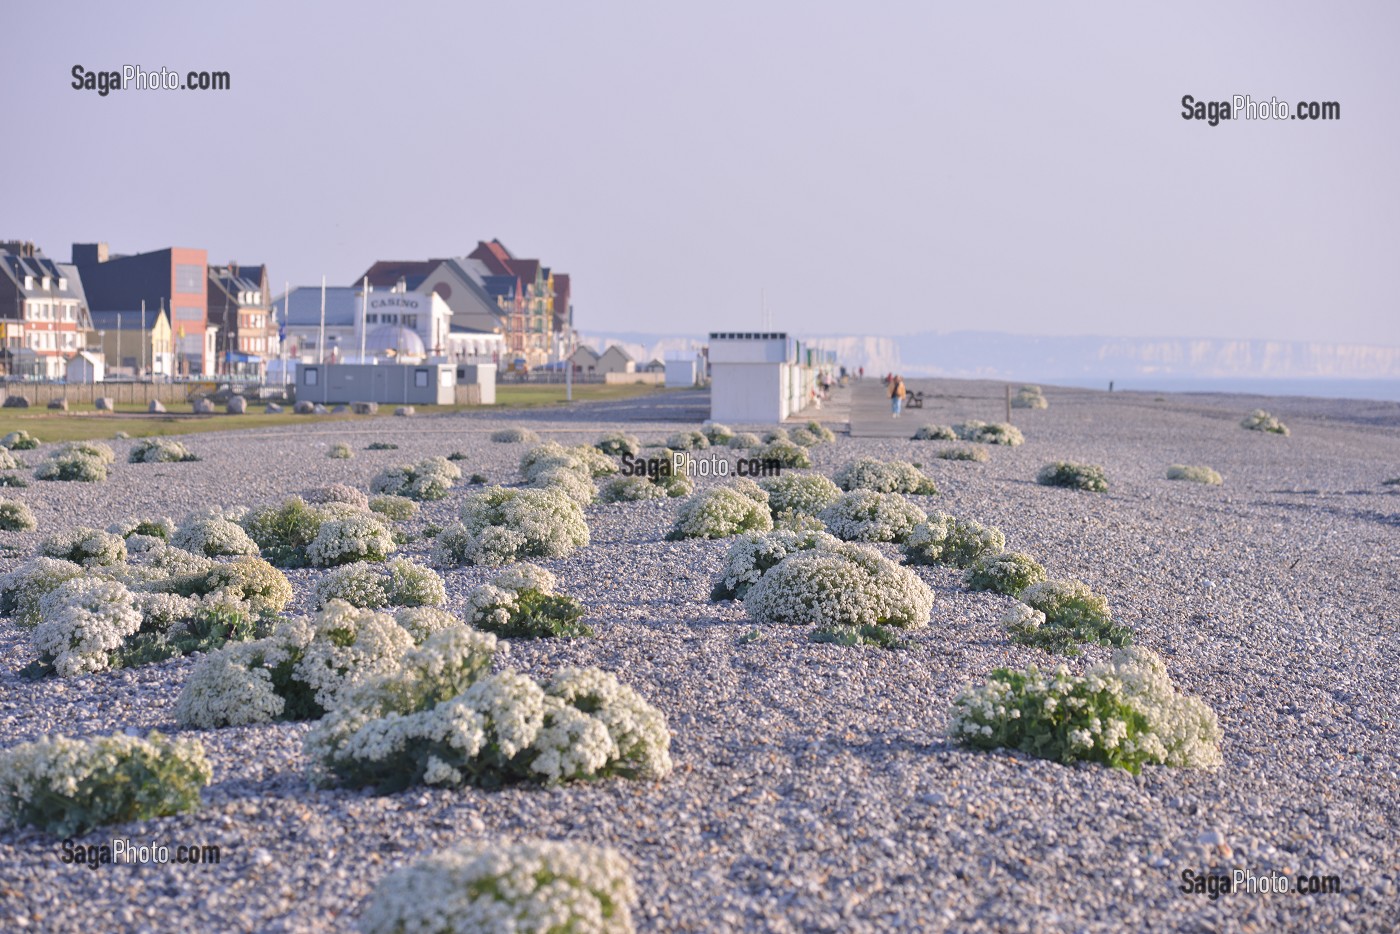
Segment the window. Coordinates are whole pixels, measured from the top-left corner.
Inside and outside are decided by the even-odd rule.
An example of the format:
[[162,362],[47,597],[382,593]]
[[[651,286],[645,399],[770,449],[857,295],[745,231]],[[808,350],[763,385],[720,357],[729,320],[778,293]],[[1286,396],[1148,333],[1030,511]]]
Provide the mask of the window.
[[66,277],[58,277],[58,289],[61,291],[67,291],[67,282]]
[[303,385],[310,386],[318,385],[319,371],[318,367],[309,367],[303,369]]
[[175,292],[191,294],[201,294],[206,291],[205,282],[206,278],[205,267],[197,264],[177,264],[175,268],[175,277],[174,288]]
[[377,313],[375,314],[367,314],[365,319],[367,324],[373,324],[378,323],[379,317]]
[[425,388],[429,386],[429,371],[425,369],[416,369],[414,375],[415,387],[421,388]]
[[417,315],[406,315],[403,316],[402,322],[404,327],[412,329],[417,329]]
[[174,322],[199,323],[203,323],[205,318],[205,314],[203,309],[197,307],[181,306],[176,306],[174,310]]

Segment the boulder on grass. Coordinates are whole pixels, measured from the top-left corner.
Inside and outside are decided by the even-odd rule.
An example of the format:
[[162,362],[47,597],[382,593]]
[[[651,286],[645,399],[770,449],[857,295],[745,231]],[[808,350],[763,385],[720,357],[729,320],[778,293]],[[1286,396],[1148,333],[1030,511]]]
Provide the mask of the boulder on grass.
[[213,402],[206,398],[196,399],[192,404],[192,409],[194,414],[213,414],[215,410]]
[[152,400],[148,405],[148,413],[153,414],[163,414],[167,412],[167,410],[163,403],[159,400]]
[[349,406],[342,404],[334,406],[331,410],[331,414],[346,414],[350,412]]
[[3,407],[18,408],[27,408],[31,405],[26,397],[19,395],[8,395],[3,402]]
[[68,402],[66,398],[54,398],[47,405],[48,409],[55,410],[67,411],[69,407]]
[[378,403],[372,402],[356,402],[352,404],[352,408],[355,414],[364,415],[372,415],[377,413],[379,407]]
[[413,406],[401,406],[396,408],[394,414],[397,416],[404,416],[406,417],[415,415],[415,410]]
[[268,403],[265,410],[266,414],[281,414],[284,410],[281,405],[274,403]]
[[99,397],[94,400],[95,408],[100,411],[115,411],[115,400],[111,397]]
[[233,395],[228,401],[226,405],[226,410],[228,414],[235,415],[241,415],[246,413],[247,409],[247,401],[242,395]]
[[329,410],[326,406],[319,404],[313,405],[312,414],[321,415],[329,414]]
[[306,400],[296,402],[294,409],[295,414],[312,414],[315,408],[314,404]]

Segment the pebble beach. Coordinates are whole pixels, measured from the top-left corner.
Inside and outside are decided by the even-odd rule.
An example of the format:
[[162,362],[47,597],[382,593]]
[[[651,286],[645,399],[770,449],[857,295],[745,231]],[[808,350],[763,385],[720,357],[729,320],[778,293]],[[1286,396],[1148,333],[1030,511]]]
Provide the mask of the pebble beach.
[[[1013,598],[966,591],[956,569],[915,567],[936,595],[931,621],[897,650],[809,643],[802,627],[756,626],[741,604],[708,599],[727,541],[666,541],[678,500],[592,505],[586,511],[592,542],[566,558],[539,561],[586,607],[597,639],[513,641],[504,660],[538,678],[570,664],[611,670],[667,715],[676,771],[662,782],[613,781],[497,790],[416,788],[389,796],[309,788],[301,745],[308,723],[182,731],[172,711],[194,657],[68,679],[23,680],[17,672],[36,658],[26,629],[0,618],[0,748],[45,736],[157,731],[199,737],[215,773],[198,812],[107,828],[82,837],[220,846],[218,866],[64,865],[59,840],[31,828],[0,829],[0,931],[134,930],[350,931],[375,884],[391,869],[467,839],[552,838],[615,846],[630,862],[639,898],[632,917],[642,931],[1392,931],[1400,929],[1400,484],[1400,403],[1191,394],[1111,393],[1046,386],[1047,410],[1012,410],[1025,444],[989,447],[986,463],[937,459],[952,442],[907,440],[921,424],[1002,419],[1002,383],[919,380],[926,406],[861,431],[876,381],[866,380],[854,401],[817,413],[839,436],[810,450],[816,471],[829,475],[858,456],[917,462],[941,493],[910,498],[920,506],[1000,528],[1010,549],[1034,555],[1054,577],[1077,578],[1108,598],[1116,618],[1163,658],[1179,690],[1203,698],[1221,720],[1223,766],[1203,771],[1146,767],[1141,774],[967,749],[948,740],[950,705],[960,689],[1001,667],[1086,666],[1109,656],[1103,647],[1066,660],[1010,641],[998,622]],[[462,451],[462,472],[514,484],[525,445],[492,443],[492,430],[518,425],[565,444],[590,443],[614,428],[657,443],[708,416],[704,393],[663,393],[630,401],[522,411],[365,419],[182,437],[199,462],[127,464],[128,440],[108,440],[118,456],[106,483],[38,482],[0,494],[31,506],[38,531],[0,534],[0,574],[21,564],[48,533],[222,505],[257,505],[334,482],[364,488],[383,467]],[[1315,895],[1182,892],[1184,871],[1339,877],[1341,892]],[[1037,486],[1038,468],[1060,460],[1102,465],[1110,485],[1106,494]],[[468,488],[464,481],[405,526],[450,525]],[[451,611],[493,568],[445,568]],[[1169,464],[1209,465],[1225,478],[1219,487],[1165,479]],[[1242,429],[1240,418],[1264,407],[1289,424],[1290,437]],[[287,612],[308,613],[318,568],[287,571],[298,596]],[[417,539],[397,553],[426,563],[431,542]],[[349,461],[326,457],[337,441],[355,448]],[[31,467],[53,446],[16,454]]]

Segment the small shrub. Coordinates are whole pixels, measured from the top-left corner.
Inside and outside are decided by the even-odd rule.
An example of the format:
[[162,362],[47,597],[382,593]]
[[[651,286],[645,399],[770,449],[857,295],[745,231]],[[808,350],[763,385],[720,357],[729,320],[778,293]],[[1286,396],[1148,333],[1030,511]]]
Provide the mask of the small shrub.
[[385,468],[371,482],[370,493],[402,496],[421,501],[439,500],[445,498],[456,480],[461,479],[461,472],[455,465],[440,457],[431,457],[412,465],[405,464]]
[[367,513],[358,513],[322,522],[316,535],[306,547],[306,558],[312,566],[327,567],[362,561],[382,561],[397,548],[391,531],[377,516]]
[[736,538],[727,551],[725,565],[711,592],[711,599],[716,601],[742,599],[765,572],[793,553],[820,548],[838,549],[841,541],[823,531],[805,532],[779,530],[765,533],[751,532],[742,534]]
[[808,640],[815,643],[835,644],[845,646],[872,646],[887,649],[897,649],[906,647],[906,643],[885,626],[870,624],[858,625],[847,625],[828,626],[815,629],[808,634]]
[[815,516],[840,498],[843,492],[833,481],[823,475],[812,473],[790,473],[759,480],[759,485],[768,495],[770,510],[775,518],[787,513],[805,514]]
[[0,475],[0,487],[24,488],[29,486],[29,482],[22,477],[15,474],[6,473]]
[[413,647],[413,636],[390,615],[353,607],[336,599],[313,617],[282,620],[269,638],[229,645],[208,654],[194,667],[177,700],[174,717],[182,725],[205,728],[255,723],[317,719],[334,706],[342,694],[362,680],[397,669],[401,657]]
[[790,437],[787,429],[780,426],[769,430],[764,433],[761,441],[765,444],[769,444],[781,441],[789,441]]
[[556,593],[554,575],[531,565],[520,565],[501,574],[470,592],[467,598],[466,622],[476,628],[508,639],[535,638],[573,638],[593,635],[593,629],[579,621],[586,611],[584,605],[573,597]]
[[1005,537],[998,529],[984,526],[976,521],[958,519],[942,513],[931,516],[912,530],[903,547],[906,560],[911,564],[952,566],[958,568],[968,568],[980,559],[1002,553],[1005,546]]
[[1046,570],[1029,555],[1016,552],[1002,552],[998,554],[989,554],[979,558],[970,566],[964,576],[964,582],[968,589],[974,591],[990,591],[1014,597],[1019,596],[1027,587],[1047,580]]
[[0,438],[0,446],[8,450],[30,450],[38,448],[41,441],[26,431],[20,430],[11,432]]
[[73,442],[53,452],[48,459],[35,468],[34,475],[37,479],[55,481],[100,482],[107,480],[107,468],[114,460],[114,455],[109,447],[99,442]]
[[616,850],[571,841],[559,842],[520,841],[507,843],[466,843],[434,854],[386,875],[375,889],[360,921],[363,934],[398,934],[409,931],[439,934],[506,931],[595,932],[599,934],[630,934],[633,929],[630,911],[637,898],[627,863]]
[[0,612],[13,617],[20,625],[33,627],[41,620],[40,600],[68,580],[84,577],[85,573],[82,567],[70,561],[41,556],[37,556],[0,578]]
[[8,449],[0,447],[0,471],[9,471],[21,469],[24,465],[12,455]]
[[714,487],[700,491],[682,503],[667,540],[676,540],[688,538],[721,538],[751,531],[767,531],[773,529],[767,494],[752,481],[740,480],[730,485]]
[[1011,403],[1013,408],[1032,409],[1046,409],[1048,404],[1040,387],[1032,385],[1021,386],[1013,397]]
[[1288,427],[1277,418],[1265,410],[1255,410],[1241,422],[1242,427],[1251,430],[1277,434],[1285,436],[1290,434]]
[[763,461],[771,460],[777,462],[782,468],[797,469],[803,469],[812,467],[812,460],[807,449],[784,436],[771,441],[756,450],[754,457]]
[[468,496],[461,510],[462,523],[442,531],[434,546],[434,562],[440,566],[471,564],[496,566],[531,557],[563,557],[589,542],[588,528],[581,507],[556,488],[514,489],[491,487]]
[[600,494],[600,501],[607,503],[626,502],[679,497],[689,495],[693,490],[693,483],[685,473],[675,474],[659,474],[655,478],[648,476],[620,476],[611,478],[603,484]]
[[613,457],[619,457],[625,454],[635,456],[641,451],[641,443],[635,436],[619,431],[614,431],[606,434],[597,440],[594,445],[600,452]]
[[434,571],[405,559],[395,559],[382,565],[375,565],[359,562],[339,567],[321,578],[315,588],[317,607],[324,607],[332,600],[342,600],[357,608],[376,609],[388,606],[442,606],[446,601],[445,581]]
[[958,439],[970,442],[1014,446],[1024,443],[1024,436],[1015,426],[1005,423],[988,423],[973,420],[954,426],[954,431]]
[[139,439],[129,450],[128,463],[166,463],[199,461],[198,457],[192,453],[180,442],[160,437]]
[[1184,768],[1208,768],[1221,764],[1221,733],[1216,715],[1202,700],[1178,694],[1159,656],[1143,648],[1117,650],[1108,662],[1092,666],[1081,676],[1072,674],[1063,666],[1046,673],[1033,666],[1023,671],[996,669],[985,684],[964,689],[954,702],[950,737],[977,749],[1009,748],[1062,763],[1089,761],[1138,773],[1144,764]]
[[793,443],[803,447],[810,447],[820,443],[819,439],[815,434],[803,427],[798,427],[791,430],[789,434],[789,440]]
[[304,495],[305,501],[310,504],[321,505],[331,503],[339,503],[348,505],[357,510],[363,511],[369,509],[369,499],[363,491],[345,484],[335,483],[307,491]]
[[811,433],[816,438],[818,443],[828,443],[836,441],[836,435],[832,430],[818,421],[812,420],[807,423],[805,427],[807,431]]
[[532,430],[516,427],[495,430],[490,436],[490,441],[498,443],[536,443],[540,442],[540,436]]
[[1078,655],[1080,644],[1096,644],[1122,647],[1132,642],[1131,629],[1114,624],[1106,597],[1093,592],[1081,582],[1072,580],[1048,580],[1027,586],[1019,596],[1021,602],[1003,617],[1002,622],[1017,642],[1068,655]]
[[1043,466],[1037,474],[1037,483],[1041,485],[1061,487],[1096,492],[1107,492],[1108,484],[1102,466],[1059,461]]
[[844,494],[840,499],[820,512],[817,516],[832,534],[846,541],[877,542],[903,542],[917,525],[927,519],[925,512],[898,493],[884,493],[862,489]]
[[175,531],[176,527],[173,521],[166,516],[153,519],[132,519],[114,523],[108,527],[107,531],[129,540],[134,536],[142,536],[159,539],[167,543]]
[[366,450],[376,451],[385,450],[396,450],[400,447],[396,443],[379,441],[375,441],[366,446]]
[[935,458],[946,460],[978,462],[986,462],[990,459],[987,451],[983,448],[952,447],[941,449],[933,454]]
[[127,561],[127,550],[124,539],[118,535],[94,529],[80,527],[51,535],[39,544],[39,554],[67,561],[86,567],[118,565]]
[[342,505],[311,506],[300,497],[291,497],[279,504],[262,506],[249,511],[241,521],[242,526],[270,562],[279,566],[297,567],[307,564],[306,549],[315,538],[324,522],[333,517],[354,512],[353,508]]
[[913,440],[958,440],[959,436],[951,427],[931,424],[920,427],[913,436]]
[[406,497],[391,495],[378,495],[369,500],[368,507],[371,511],[393,521],[406,521],[412,519],[417,513],[419,508],[416,502]]
[[182,738],[170,740],[153,731],[145,739],[121,734],[82,740],[59,736],[28,742],[0,751],[0,794],[9,822],[16,826],[33,826],[60,837],[70,837],[103,826],[172,815],[198,809],[201,788],[209,783],[213,775],[199,740]]
[[483,474],[479,473],[473,473],[467,481],[469,485],[484,485],[489,483],[489,478]]
[[527,485],[532,488],[552,488],[566,495],[581,507],[589,506],[596,499],[597,489],[586,470],[576,470],[560,466],[535,472]]
[[702,426],[701,430],[711,446],[719,446],[728,445],[735,436],[735,432],[725,424],[711,422]]
[[327,452],[327,456],[331,459],[353,459],[355,455],[353,449],[350,444],[343,442],[336,442],[330,446]]
[[1223,485],[1223,479],[1221,475],[1211,468],[1204,466],[1178,465],[1170,465],[1167,470],[1167,480],[1183,480],[1200,484],[1211,485]]
[[170,542],[173,547],[211,557],[251,555],[259,554],[259,546],[238,524],[222,518],[192,518],[187,519],[171,537]]
[[834,547],[819,547],[790,554],[766,571],[744,596],[745,611],[758,623],[813,624],[819,627],[842,625],[882,625],[913,629],[927,624],[934,599],[931,589],[913,572],[883,557],[871,547],[844,544]]
[[32,511],[25,503],[0,499],[0,531],[20,532],[31,531],[37,528],[37,521]]
[[131,592],[122,583],[98,578],[75,577],[62,582],[39,600],[39,623],[31,635],[31,641],[40,658],[39,666],[42,671],[53,671],[63,678],[108,670],[128,637],[136,634],[142,623],[142,615],[136,608]]
[[732,436],[727,442],[728,447],[734,449],[746,450],[760,447],[762,443],[759,437],[755,434],[747,432],[741,432]]
[[537,475],[545,471],[562,468],[574,471],[589,479],[617,473],[618,468],[613,459],[593,446],[585,445],[565,447],[554,442],[546,442],[527,451],[522,457],[520,463],[520,472],[527,482],[534,480]]
[[936,483],[912,464],[901,461],[884,462],[869,458],[863,458],[847,464],[837,471],[833,479],[840,488],[847,491],[860,490],[871,490],[883,493],[899,493],[921,495],[937,495]]
[[453,462],[457,462],[470,459],[467,453],[460,451],[455,451],[445,456],[447,460]]
[[711,446],[711,442],[704,432],[693,430],[672,433],[666,440],[666,447],[674,450],[683,451],[706,449]]
[[459,627],[433,634],[421,647],[408,652],[395,670],[360,683],[342,694],[337,704],[306,736],[304,746],[314,784],[338,783],[390,793],[419,784],[492,787],[522,781],[555,783],[586,778],[624,777],[657,780],[670,772],[669,735],[664,716],[612,675],[595,669],[562,669],[544,686],[512,670],[490,672],[496,641],[493,635]]

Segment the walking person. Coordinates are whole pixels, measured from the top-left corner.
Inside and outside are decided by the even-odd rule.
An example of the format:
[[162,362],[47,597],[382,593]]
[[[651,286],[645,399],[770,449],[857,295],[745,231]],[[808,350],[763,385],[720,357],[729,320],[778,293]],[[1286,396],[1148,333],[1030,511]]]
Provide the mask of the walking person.
[[890,393],[892,417],[897,418],[901,413],[906,393],[906,389],[902,377],[893,374]]

